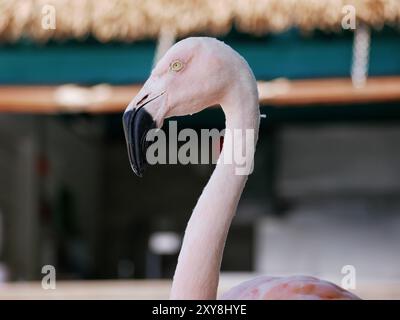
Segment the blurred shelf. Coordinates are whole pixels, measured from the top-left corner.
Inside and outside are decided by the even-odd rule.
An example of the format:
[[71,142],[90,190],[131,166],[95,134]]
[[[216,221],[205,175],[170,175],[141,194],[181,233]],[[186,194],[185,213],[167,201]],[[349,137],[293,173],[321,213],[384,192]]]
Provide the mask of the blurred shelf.
[[306,106],[356,104],[397,102],[400,101],[400,76],[395,76],[391,77],[373,77],[369,78],[367,84],[361,88],[355,88],[352,84],[351,79],[347,78],[316,79],[304,80],[296,80],[290,81],[282,79],[278,79],[270,82],[259,82],[260,104],[274,106]]
[[[371,77],[363,88],[354,88],[350,79],[346,78],[296,80],[278,79],[271,81],[259,81],[258,83],[261,105],[281,107],[340,105],[396,102],[400,100],[400,76],[393,76],[389,77]],[[50,86],[0,86],[0,112],[52,113],[67,112],[107,113],[122,112],[140,89],[141,85],[112,86],[104,84],[91,87],[84,87],[72,85]]]
[[140,88],[140,85],[122,86],[118,86],[100,85],[92,87],[84,87],[72,85],[62,85],[60,86],[0,86],[0,112],[17,112],[40,113],[78,112],[99,113],[121,112],[125,109],[129,102],[138,92]]
[[[168,280],[104,280],[102,281],[58,281],[55,290],[44,290],[41,286],[41,282],[32,282],[6,283],[0,284],[0,300],[21,299],[122,299],[136,300],[143,299],[168,299],[171,283],[172,282]],[[398,281],[368,282],[364,282],[358,281],[356,293],[364,299],[400,299],[400,286]],[[230,277],[225,279],[222,277],[220,283],[219,293],[223,292],[242,281],[241,277]]]

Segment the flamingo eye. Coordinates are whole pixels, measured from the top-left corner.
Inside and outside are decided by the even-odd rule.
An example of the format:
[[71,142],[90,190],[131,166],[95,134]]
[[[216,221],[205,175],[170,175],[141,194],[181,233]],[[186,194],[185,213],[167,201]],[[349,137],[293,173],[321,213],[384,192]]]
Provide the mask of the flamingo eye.
[[181,61],[177,60],[173,61],[170,65],[170,70],[176,72],[180,71],[183,67],[183,63]]

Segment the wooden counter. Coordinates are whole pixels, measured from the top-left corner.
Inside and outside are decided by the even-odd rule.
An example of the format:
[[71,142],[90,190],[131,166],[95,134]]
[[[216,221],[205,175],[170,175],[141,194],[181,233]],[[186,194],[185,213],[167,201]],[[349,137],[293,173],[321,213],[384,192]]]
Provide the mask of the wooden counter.
[[[134,280],[124,281],[121,280],[117,281],[59,281],[55,290],[43,290],[40,282],[33,282],[2,284],[0,286],[0,299],[100,299],[168,299],[171,282],[168,280]],[[400,281],[391,282],[366,282],[358,284],[355,293],[364,299],[400,299]],[[244,280],[236,277],[232,278],[222,277],[220,285],[220,293],[225,291],[234,285]]]

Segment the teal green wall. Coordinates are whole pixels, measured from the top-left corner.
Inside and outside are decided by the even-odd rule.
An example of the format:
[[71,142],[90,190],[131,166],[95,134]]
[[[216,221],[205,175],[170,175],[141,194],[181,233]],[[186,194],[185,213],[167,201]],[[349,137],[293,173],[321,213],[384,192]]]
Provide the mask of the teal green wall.
[[[69,83],[92,84],[105,82],[114,84],[135,83],[145,80],[151,69],[155,46],[154,42],[149,41],[130,44],[113,43],[109,44],[102,44],[90,39],[85,42],[72,41],[61,43],[52,43],[45,45],[32,44],[28,41],[23,41],[13,45],[0,45],[0,84],[46,84]],[[350,32],[337,35],[329,35],[317,33],[311,36],[303,36],[293,30],[284,34],[267,36],[259,38],[246,36],[233,32],[223,39],[237,50],[246,58],[253,69],[258,79],[272,79],[277,77],[302,78],[342,76],[348,76],[351,62],[352,36]],[[387,29],[383,32],[374,33],[372,39],[370,74],[375,75],[387,75],[400,74],[400,34]]]

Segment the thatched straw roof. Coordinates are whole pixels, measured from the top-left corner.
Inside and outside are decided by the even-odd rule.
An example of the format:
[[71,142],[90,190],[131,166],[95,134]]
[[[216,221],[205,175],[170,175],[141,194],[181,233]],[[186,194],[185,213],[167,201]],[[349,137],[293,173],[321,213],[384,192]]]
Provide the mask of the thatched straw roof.
[[[358,21],[362,21],[375,28],[380,28],[384,25],[400,26],[400,0],[0,0],[0,41],[14,41],[26,36],[39,41],[46,41],[51,38],[57,39],[82,38],[91,35],[104,42],[112,40],[133,41],[140,39],[157,37],[162,30],[170,30],[179,37],[191,34],[200,34],[220,35],[226,33],[235,25],[240,31],[258,35],[286,30],[292,26],[307,31],[318,29],[329,31],[340,31],[343,16],[342,7],[351,3],[356,9]],[[43,5],[54,5],[56,12],[56,30],[44,30],[41,26],[43,16],[42,11]]]

